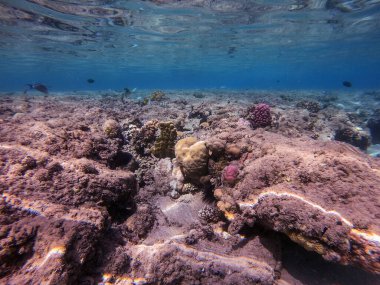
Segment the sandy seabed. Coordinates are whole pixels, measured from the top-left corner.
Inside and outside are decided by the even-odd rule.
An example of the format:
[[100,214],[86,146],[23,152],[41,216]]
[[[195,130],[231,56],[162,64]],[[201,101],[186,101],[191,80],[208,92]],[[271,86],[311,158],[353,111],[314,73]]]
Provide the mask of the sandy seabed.
[[[380,161],[377,157],[380,123],[380,92],[372,91],[339,92],[305,91],[261,91],[199,90],[155,92],[151,90],[138,91],[124,97],[118,91],[80,92],[62,92],[45,96],[37,94],[2,93],[0,99],[0,284],[313,284],[380,284]],[[258,127],[249,110],[263,102],[270,110],[270,124]]]

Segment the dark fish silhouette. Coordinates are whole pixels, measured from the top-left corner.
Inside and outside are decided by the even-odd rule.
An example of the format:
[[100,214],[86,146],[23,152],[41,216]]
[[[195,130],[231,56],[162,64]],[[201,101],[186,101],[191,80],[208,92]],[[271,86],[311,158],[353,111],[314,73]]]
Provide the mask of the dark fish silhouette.
[[343,86],[348,87],[352,87],[352,83],[349,81],[344,81],[342,82]]
[[46,86],[40,83],[37,83],[33,84],[26,84],[29,88],[25,90],[24,89],[24,94],[26,94],[28,90],[34,89],[47,95],[49,94],[48,90]]
[[237,47],[229,47],[228,52],[227,51],[228,55],[231,55],[235,53],[237,49],[235,48]]
[[95,80],[91,78],[90,78],[86,80],[88,81],[87,82],[91,84],[95,82]]
[[122,103],[125,103],[125,98],[127,98],[132,92],[128,89],[130,88],[125,87],[127,88],[124,88],[124,90],[121,95],[121,99]]

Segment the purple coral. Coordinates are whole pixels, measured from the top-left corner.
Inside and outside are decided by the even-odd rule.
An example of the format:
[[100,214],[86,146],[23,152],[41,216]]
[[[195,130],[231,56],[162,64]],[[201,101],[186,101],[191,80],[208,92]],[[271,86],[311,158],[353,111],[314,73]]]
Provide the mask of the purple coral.
[[247,118],[253,128],[257,128],[270,126],[272,121],[271,116],[270,109],[269,105],[268,105],[264,103],[260,103],[248,109],[248,113]]
[[230,164],[224,168],[222,175],[222,181],[225,183],[230,184],[234,184],[236,181],[238,177],[239,173],[239,168],[238,164],[234,163],[232,163]]

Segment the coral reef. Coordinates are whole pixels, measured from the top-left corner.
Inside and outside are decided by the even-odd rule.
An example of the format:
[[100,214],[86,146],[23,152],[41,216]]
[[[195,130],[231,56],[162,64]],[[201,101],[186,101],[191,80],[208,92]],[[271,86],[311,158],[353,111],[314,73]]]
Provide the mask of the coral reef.
[[125,223],[126,230],[129,234],[129,240],[138,243],[140,239],[144,238],[149,232],[154,223],[155,218],[152,212],[152,209],[150,205],[146,203],[140,203],[137,207],[135,213],[128,218]]
[[363,150],[365,150],[369,147],[370,143],[368,136],[357,130],[355,130],[351,128],[341,128],[336,131],[335,134],[334,138],[335,140],[345,142],[357,147],[358,147]]
[[[324,143],[300,140],[290,139],[270,133],[255,134],[256,151],[245,162],[246,177],[232,190],[220,188],[215,190],[214,194],[218,201],[218,207],[232,223],[238,229],[248,225],[258,224],[286,234],[294,241],[308,249],[318,252],[327,260],[348,264],[358,265],[369,271],[379,273],[380,268],[377,260],[380,255],[380,246],[377,241],[378,237],[379,223],[374,221],[376,213],[375,191],[376,185],[380,182],[379,169],[380,165],[378,161],[369,162],[367,157],[356,150],[345,145],[336,143]],[[363,208],[354,214],[350,209],[354,206]],[[362,197],[359,193],[367,193]]]
[[200,183],[199,182],[200,177],[207,174],[208,158],[209,158],[208,151],[206,145],[204,141],[199,141],[194,137],[188,137],[183,139],[179,140],[175,146],[175,155],[177,160],[186,179]]
[[252,128],[263,128],[271,125],[272,119],[269,105],[268,105],[264,103],[260,103],[251,107],[248,109],[247,120],[250,121]]
[[103,125],[103,131],[107,137],[111,138],[115,138],[119,136],[121,131],[120,128],[120,127],[117,121],[112,119],[109,119],[105,121]]
[[379,144],[380,142],[380,109],[376,109],[371,116],[367,123],[367,125],[370,130],[371,138],[373,143],[375,144]]
[[153,101],[162,101],[166,96],[164,92],[159,90],[155,91],[150,95],[150,100]]
[[172,159],[175,155],[174,150],[175,143],[177,138],[177,131],[172,122],[159,122],[158,126],[160,133],[157,139],[156,139],[151,151],[153,155],[159,158],[171,157]]
[[[369,156],[349,144],[368,136],[367,122],[376,120],[376,104],[371,103],[375,95],[357,92],[351,98],[318,92],[262,92],[219,90],[210,92],[202,91],[202,102],[189,91],[167,91],[164,101],[142,106],[134,95],[127,98],[128,104],[120,104],[120,92],[88,92],[24,98],[16,94],[0,96],[0,284],[7,284],[203,284],[377,284],[379,271],[379,205],[380,160]],[[324,107],[317,112],[293,104],[302,101],[318,102]],[[336,130],[349,129],[347,143],[335,141]],[[262,115],[243,118],[247,107],[256,102],[254,110]],[[150,91],[139,91],[139,98],[150,98]],[[357,105],[358,98],[366,102],[367,109]],[[266,125],[252,122],[255,118]]]
[[156,139],[156,133],[158,129],[158,124],[159,124],[158,120],[151,120],[147,122],[139,129],[132,125],[132,126],[135,130],[131,138],[132,141],[132,145],[134,145],[136,150],[139,154],[144,155],[150,154],[150,151]]
[[205,222],[206,224],[211,223],[215,223],[219,221],[221,217],[221,213],[218,208],[209,205],[205,205],[201,210],[199,210],[198,214],[201,220]]
[[222,173],[222,182],[227,184],[229,185],[233,185],[237,181],[239,173],[239,165],[236,163],[232,163],[225,167]]
[[16,284],[29,283],[40,284],[47,282],[54,284],[66,284],[75,282],[80,276],[85,264],[94,257],[94,251],[102,231],[106,230],[108,216],[100,207],[73,207],[63,206],[35,198],[28,201],[24,196],[3,195],[0,199],[1,220],[0,218],[0,242],[2,249],[0,256],[1,263],[0,276],[3,284]]
[[202,123],[206,122],[208,118],[212,113],[210,109],[206,108],[207,107],[203,104],[201,104],[197,106],[191,106],[191,110],[188,117],[191,119],[192,118],[196,118],[200,120],[200,123]]
[[321,106],[320,105],[317,101],[303,100],[296,104],[296,107],[299,108],[305,109],[312,113],[317,113],[321,110]]

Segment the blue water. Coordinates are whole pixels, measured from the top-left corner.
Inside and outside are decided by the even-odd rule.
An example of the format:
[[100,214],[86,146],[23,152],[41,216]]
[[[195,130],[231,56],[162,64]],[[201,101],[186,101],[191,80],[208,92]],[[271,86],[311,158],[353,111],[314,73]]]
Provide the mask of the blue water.
[[[93,90],[132,88],[159,88],[174,89],[178,88],[285,89],[331,89],[346,90],[341,81],[350,81],[353,85],[352,89],[380,89],[380,3],[376,1],[313,0],[309,1],[272,1],[224,0],[216,1],[200,0],[178,1],[89,1],[0,0],[0,91],[22,91],[25,83],[42,82],[52,91]],[[90,78],[96,80],[92,85],[86,81]]]

